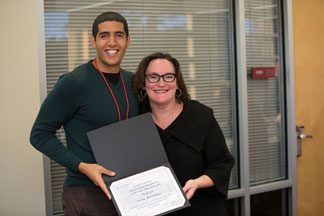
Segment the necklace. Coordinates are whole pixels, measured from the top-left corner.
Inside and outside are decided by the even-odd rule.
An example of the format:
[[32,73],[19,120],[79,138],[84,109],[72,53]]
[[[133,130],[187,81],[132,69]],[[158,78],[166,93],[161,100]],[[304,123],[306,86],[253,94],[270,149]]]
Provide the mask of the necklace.
[[[93,61],[96,68],[100,73],[106,84],[114,100],[118,114],[118,118],[120,122],[121,120],[121,116],[120,112],[119,105],[111,88],[103,73],[99,68],[97,65],[96,58]],[[128,98],[125,84],[120,70],[119,72],[120,76],[123,86],[126,100],[127,106],[126,116],[126,120],[128,119],[129,111],[129,102]]]

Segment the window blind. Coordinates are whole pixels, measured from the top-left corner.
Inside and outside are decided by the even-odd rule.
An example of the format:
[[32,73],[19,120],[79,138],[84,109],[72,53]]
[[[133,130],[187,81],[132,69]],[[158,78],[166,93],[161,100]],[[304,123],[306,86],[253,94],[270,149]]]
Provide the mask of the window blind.
[[[93,21],[98,14],[107,11],[116,11],[125,16],[128,21],[131,38],[130,46],[127,50],[121,67],[130,71],[135,71],[140,60],[145,56],[153,52],[168,52],[179,60],[189,92],[193,98],[213,108],[215,116],[223,131],[230,150],[235,157],[236,153],[236,125],[234,64],[232,11],[231,0],[203,0],[199,1],[189,0],[141,0],[111,1],[89,0],[44,0],[46,51],[46,68],[48,91],[50,91],[61,74],[71,71],[77,66],[84,63],[95,56],[95,52],[90,43],[91,29]],[[62,213],[61,200],[61,194],[65,173],[64,169],[55,162],[51,162],[53,208],[55,216]],[[231,178],[230,187],[234,188],[238,186],[237,170],[233,169]],[[64,131],[58,131],[60,135],[64,142]]]
[[[245,0],[246,33],[247,65],[247,71],[248,77],[247,81],[248,93],[248,117],[249,153],[250,175],[250,185],[257,185],[286,178],[285,171],[285,146],[283,129],[284,120],[283,122],[284,109],[282,103],[283,98],[282,75],[281,31],[281,18],[279,0]],[[276,67],[276,77],[265,79],[251,79],[251,67]]]

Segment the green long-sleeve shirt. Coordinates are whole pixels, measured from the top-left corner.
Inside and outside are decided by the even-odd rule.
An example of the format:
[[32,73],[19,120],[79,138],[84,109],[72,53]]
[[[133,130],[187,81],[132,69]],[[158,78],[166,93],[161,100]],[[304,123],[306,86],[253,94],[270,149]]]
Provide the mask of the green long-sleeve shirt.
[[[86,132],[118,121],[118,115],[116,105],[104,81],[99,72],[90,61],[78,67],[71,72],[61,76],[53,89],[48,95],[44,101],[31,131],[30,140],[31,144],[37,149],[55,161],[67,168],[67,176],[65,184],[70,185],[95,185],[86,176],[80,173],[77,169],[80,162],[92,163],[96,162],[87,137]],[[121,71],[125,84],[129,103],[129,118],[138,115],[138,102],[132,91],[131,80],[133,73],[122,70]],[[111,88],[118,102],[119,107],[122,120],[126,119],[126,100],[123,85],[120,79],[115,86],[108,80]],[[67,145],[67,149],[56,136],[56,131],[62,126],[64,127]]]

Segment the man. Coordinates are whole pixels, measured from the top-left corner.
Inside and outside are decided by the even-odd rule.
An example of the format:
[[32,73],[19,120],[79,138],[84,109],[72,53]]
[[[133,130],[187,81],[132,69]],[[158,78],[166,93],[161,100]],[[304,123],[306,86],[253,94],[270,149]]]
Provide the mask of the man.
[[[113,176],[115,173],[97,164],[85,132],[138,115],[138,103],[132,91],[131,84],[131,78],[133,74],[120,68],[123,57],[130,42],[130,37],[127,23],[124,17],[114,12],[107,12],[99,15],[93,23],[91,40],[92,46],[97,50],[95,59],[77,67],[71,72],[61,76],[53,89],[48,95],[41,107],[31,132],[30,141],[32,145],[40,151],[66,168],[67,172],[62,198],[64,215],[118,215],[111,201],[111,197],[101,175]],[[59,141],[55,134],[62,125],[64,127],[67,144],[67,148]]]

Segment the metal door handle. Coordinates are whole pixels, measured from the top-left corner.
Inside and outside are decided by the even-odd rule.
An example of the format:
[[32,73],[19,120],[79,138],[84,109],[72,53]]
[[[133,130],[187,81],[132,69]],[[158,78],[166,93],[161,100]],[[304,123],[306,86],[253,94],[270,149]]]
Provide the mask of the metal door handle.
[[302,147],[301,140],[307,138],[312,138],[312,135],[304,134],[300,133],[304,130],[305,130],[305,126],[303,125],[296,125],[297,137],[297,157],[301,156],[302,154]]
[[312,135],[303,134],[299,134],[298,137],[299,139],[312,138]]

